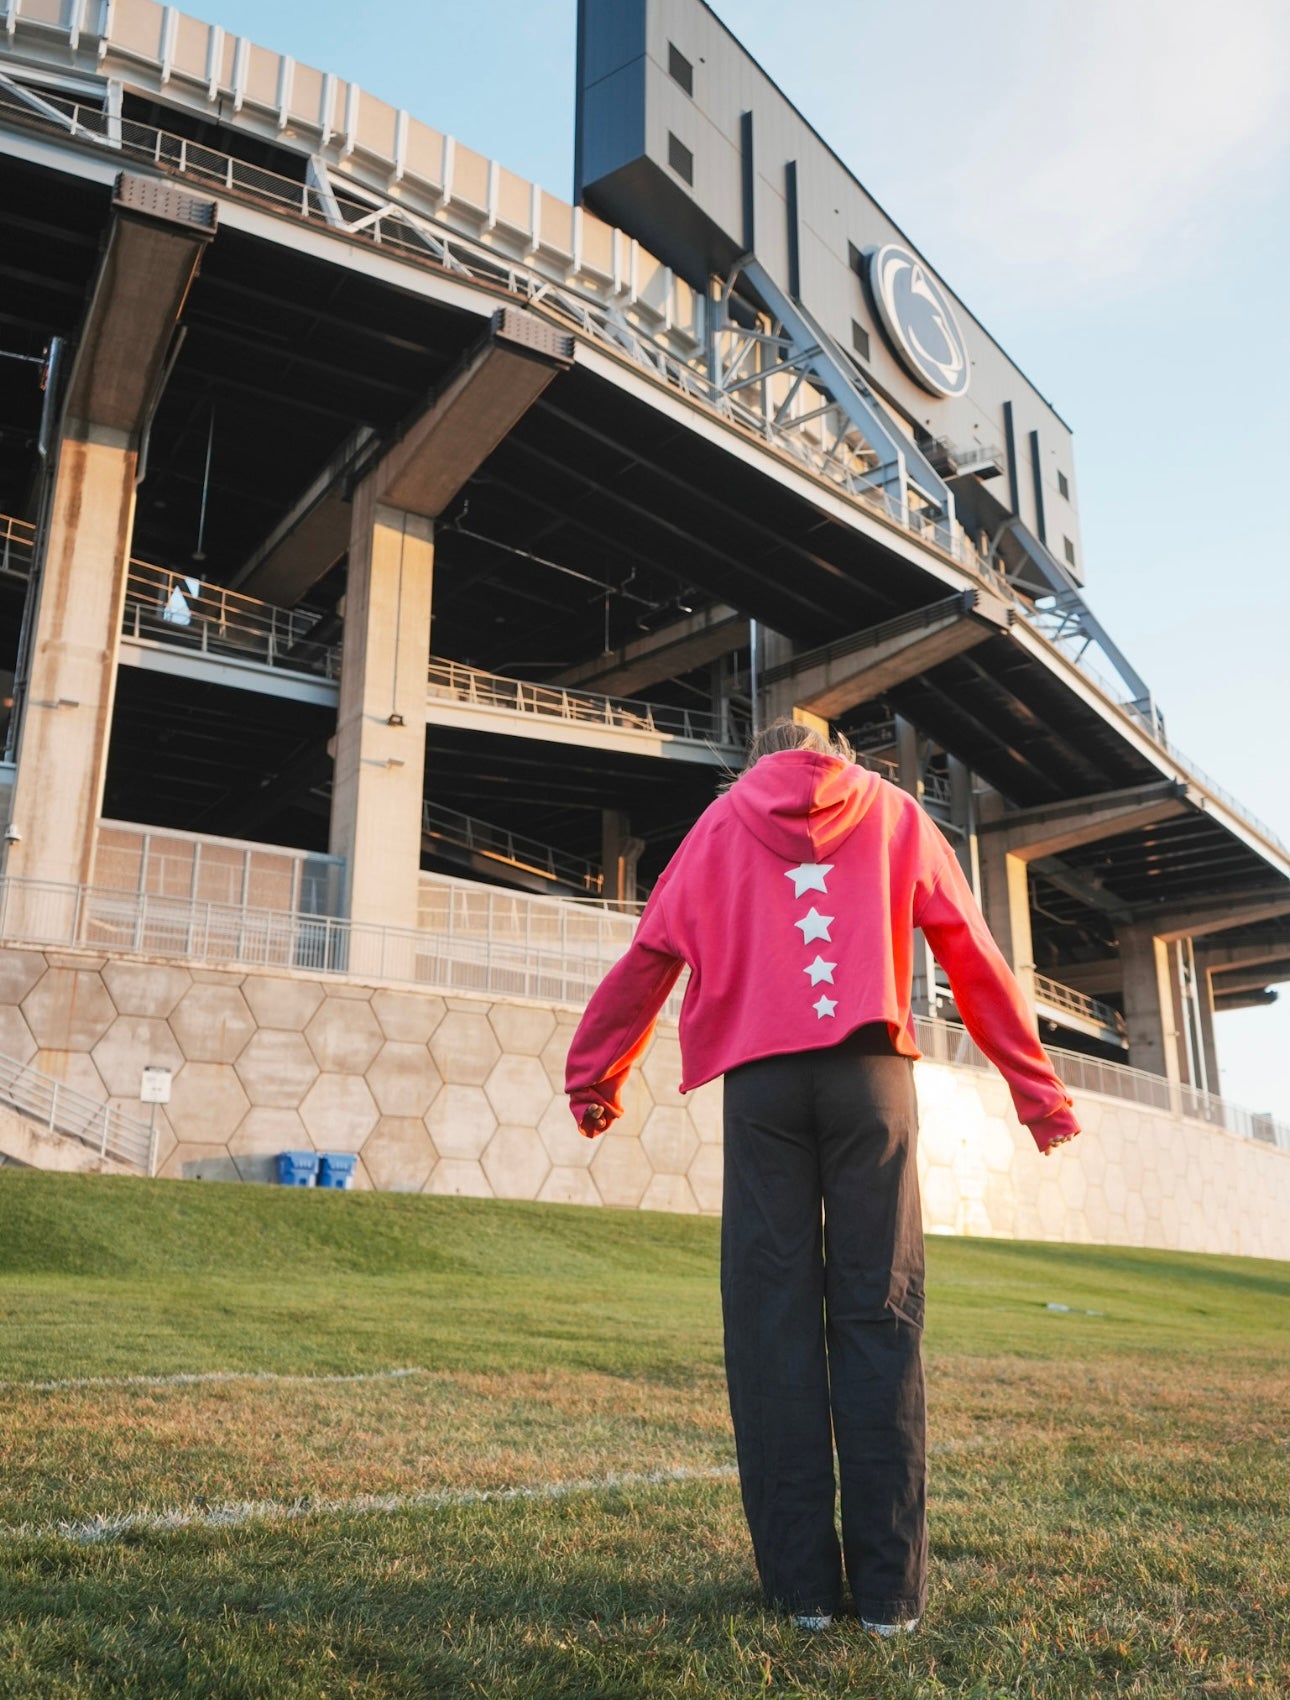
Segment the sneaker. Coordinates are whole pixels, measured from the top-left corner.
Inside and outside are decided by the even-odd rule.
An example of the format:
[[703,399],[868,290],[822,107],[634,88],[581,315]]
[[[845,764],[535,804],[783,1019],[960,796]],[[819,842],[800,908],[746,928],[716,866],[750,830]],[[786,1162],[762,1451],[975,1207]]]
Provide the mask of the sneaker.
[[878,1623],[862,1618],[862,1624],[864,1629],[881,1637],[888,1638],[904,1633],[912,1633],[917,1627],[920,1620],[915,1618],[894,1623]]
[[832,1614],[816,1613],[793,1613],[790,1620],[794,1628],[809,1632],[818,1632],[826,1630],[831,1626],[833,1619]]

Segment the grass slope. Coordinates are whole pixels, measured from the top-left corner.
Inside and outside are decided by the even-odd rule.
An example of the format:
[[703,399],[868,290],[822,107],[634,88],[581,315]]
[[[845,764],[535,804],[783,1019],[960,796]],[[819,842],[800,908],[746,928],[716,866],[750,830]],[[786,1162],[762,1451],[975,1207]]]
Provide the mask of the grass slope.
[[[294,1522],[133,1532],[98,1545],[77,1545],[52,1530],[59,1521],[245,1501],[490,1489],[730,1464],[716,1281],[719,1224],[697,1219],[492,1202],[18,1174],[0,1175],[0,1472],[0,1696],[710,1696],[755,1695],[979,1696],[1290,1694],[1290,1583],[1285,1556],[1288,1266],[1172,1254],[938,1239],[929,1243],[929,1375],[933,1436],[933,1600],[923,1632],[898,1646],[872,1643],[851,1620],[808,1640],[760,1610],[735,1485],[719,1480],[365,1514],[319,1513]],[[297,1374],[369,1371],[416,1365],[415,1377],[354,1383],[250,1382],[31,1390],[22,1381],[236,1369]]]

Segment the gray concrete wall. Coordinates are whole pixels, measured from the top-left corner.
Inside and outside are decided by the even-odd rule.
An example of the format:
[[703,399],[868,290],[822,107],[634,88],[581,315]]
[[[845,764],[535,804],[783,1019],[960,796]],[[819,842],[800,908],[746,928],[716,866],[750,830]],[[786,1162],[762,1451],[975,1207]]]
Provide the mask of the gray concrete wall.
[[[577,1135],[562,1090],[565,1054],[577,1011],[484,997],[443,997],[410,989],[285,973],[208,969],[74,952],[0,948],[0,1050],[146,1120],[138,1099],[140,1071],[149,1063],[175,1069],[172,1104],[160,1116],[159,1172],[165,1177],[270,1180],[277,1151],[310,1148],[357,1153],[356,1186],[716,1214],[721,1199],[721,1095],[719,1082],[682,1098],[676,1027],[662,1023],[629,1089],[627,1114],[594,1144]],[[1119,1100],[1088,1095],[1078,1101],[1085,1132],[1077,1144],[1044,1160],[1016,1122],[1003,1081],[993,1075],[926,1062],[917,1065],[925,1226],[930,1232],[1133,1245],[1290,1259],[1290,1153]]]

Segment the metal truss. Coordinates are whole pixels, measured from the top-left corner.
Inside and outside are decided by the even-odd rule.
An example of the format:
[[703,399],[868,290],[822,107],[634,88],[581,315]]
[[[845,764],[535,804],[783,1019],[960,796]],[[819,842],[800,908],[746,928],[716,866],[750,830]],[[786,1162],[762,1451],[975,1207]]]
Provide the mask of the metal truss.
[[[599,290],[566,265],[552,278],[545,258],[532,250],[512,258],[499,243],[449,227],[369,188],[315,153],[308,159],[303,183],[120,115],[120,84],[103,84],[102,105],[86,103],[80,78],[60,90],[52,77],[43,95],[0,72],[0,111],[6,120],[53,125],[73,143],[108,145],[125,157],[224,193],[240,193],[284,216],[326,227],[505,292],[556,315],[691,400],[743,429],[950,558],[995,583],[1029,621],[1078,660],[1096,642],[1132,692],[1128,707],[1159,736],[1161,724],[1149,690],[1089,609],[1073,577],[1016,519],[1008,522],[1037,571],[1038,583],[1009,578],[996,564],[1001,532],[984,559],[956,524],[953,493],[919,446],[896,425],[847,357],[800,303],[786,296],[752,255],[739,259],[717,298],[703,299],[702,346],[697,357],[676,352],[658,315],[637,302],[626,283]],[[739,324],[729,313],[735,285],[741,275],[762,301],[773,323],[770,329]],[[1123,692],[1104,686],[1116,701]]]

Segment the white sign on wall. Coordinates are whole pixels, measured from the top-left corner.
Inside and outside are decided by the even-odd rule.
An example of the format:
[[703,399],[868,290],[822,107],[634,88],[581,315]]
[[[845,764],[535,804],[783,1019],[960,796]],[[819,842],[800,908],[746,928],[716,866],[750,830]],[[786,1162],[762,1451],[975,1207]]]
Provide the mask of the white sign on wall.
[[148,1066],[142,1069],[140,1095],[140,1102],[148,1104],[168,1104],[171,1099],[171,1085],[174,1072],[167,1068],[152,1066]]

